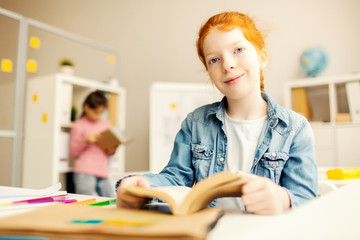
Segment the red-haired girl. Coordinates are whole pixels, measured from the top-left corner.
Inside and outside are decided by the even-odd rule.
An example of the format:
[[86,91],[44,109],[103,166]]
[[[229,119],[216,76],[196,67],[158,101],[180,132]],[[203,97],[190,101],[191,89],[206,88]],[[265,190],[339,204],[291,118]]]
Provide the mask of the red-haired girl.
[[[276,103],[264,90],[264,79],[261,70],[267,65],[268,56],[262,35],[248,16],[237,12],[224,12],[210,18],[200,29],[197,44],[198,55],[205,67],[213,83],[224,96],[222,101],[200,107],[189,114],[183,122],[175,140],[173,151],[169,163],[160,173],[129,177],[119,180],[118,185],[123,186],[133,185],[148,187],[178,185],[191,187],[195,183],[211,175],[225,170],[245,172],[248,179],[242,190],[243,194],[241,198],[221,198],[215,200],[209,205],[224,208],[240,208],[256,214],[278,214],[317,196],[317,168],[315,160],[314,140],[311,126],[305,118],[290,110],[285,109]],[[118,189],[118,206],[138,208],[144,204],[145,200],[128,194]]]

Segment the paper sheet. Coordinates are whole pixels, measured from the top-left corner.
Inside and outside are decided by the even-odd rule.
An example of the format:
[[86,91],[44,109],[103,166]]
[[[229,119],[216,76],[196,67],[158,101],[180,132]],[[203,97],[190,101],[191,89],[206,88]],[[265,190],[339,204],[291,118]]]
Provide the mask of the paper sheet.
[[54,185],[47,188],[41,189],[35,190],[37,189],[32,189],[18,188],[12,187],[0,186],[0,203],[32,199],[34,198],[54,195],[62,195],[68,193],[65,191],[59,191],[61,188],[61,183],[58,183]]

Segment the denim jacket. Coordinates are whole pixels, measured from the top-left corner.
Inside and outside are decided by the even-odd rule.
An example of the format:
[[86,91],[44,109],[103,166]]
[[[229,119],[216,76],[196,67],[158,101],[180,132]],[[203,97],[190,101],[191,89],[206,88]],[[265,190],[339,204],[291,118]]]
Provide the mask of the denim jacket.
[[[285,109],[279,105],[270,97],[262,91],[261,96],[268,104],[268,123],[264,128],[260,136],[253,164],[250,173],[269,178],[277,184],[285,188],[289,194],[292,207],[302,203],[317,196],[317,189],[318,175],[315,159],[314,139],[311,126],[304,117],[290,110]],[[209,176],[224,170],[224,165],[226,160],[227,138],[224,128],[224,118],[227,101],[225,96],[222,101],[200,107],[189,114],[182,123],[180,131],[177,133],[172,153],[168,165],[158,174],[144,174],[152,187],[178,185],[191,187],[195,183]],[[215,199],[209,206],[215,206]]]

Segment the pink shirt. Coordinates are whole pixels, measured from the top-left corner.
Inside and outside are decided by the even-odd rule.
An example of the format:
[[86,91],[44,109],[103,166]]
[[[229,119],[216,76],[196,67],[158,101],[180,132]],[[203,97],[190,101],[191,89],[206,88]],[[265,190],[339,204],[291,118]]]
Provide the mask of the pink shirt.
[[74,124],[71,130],[70,141],[70,156],[75,159],[74,172],[82,173],[87,174],[94,175],[98,177],[107,178],[109,173],[109,156],[102,150],[94,144],[86,142],[85,138],[88,134],[93,133],[97,134],[111,127],[110,121],[103,119],[94,122],[85,117],[80,117]]

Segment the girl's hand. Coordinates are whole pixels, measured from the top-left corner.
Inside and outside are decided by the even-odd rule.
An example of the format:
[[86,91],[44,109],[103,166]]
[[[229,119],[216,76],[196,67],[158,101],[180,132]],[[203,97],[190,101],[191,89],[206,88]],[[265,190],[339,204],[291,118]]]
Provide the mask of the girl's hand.
[[97,140],[99,135],[94,133],[92,133],[85,136],[85,141],[89,143],[95,143]]
[[117,147],[110,147],[106,149],[105,148],[105,153],[109,156],[113,155],[114,154],[115,154]]
[[242,192],[242,200],[247,210],[256,214],[267,215],[274,215],[282,213],[290,208],[290,200],[289,196],[287,192],[284,188],[279,186],[269,179],[267,178],[251,174],[239,173],[248,179],[248,182],[243,185]]
[[121,187],[132,186],[137,186],[146,188],[150,188],[150,185],[148,181],[145,177],[139,176],[131,176],[133,177],[128,177],[123,179],[121,182],[117,191],[117,199],[116,204],[117,202],[117,207],[122,208],[141,208],[145,203],[148,199],[145,199],[145,198],[132,195],[121,190]]

